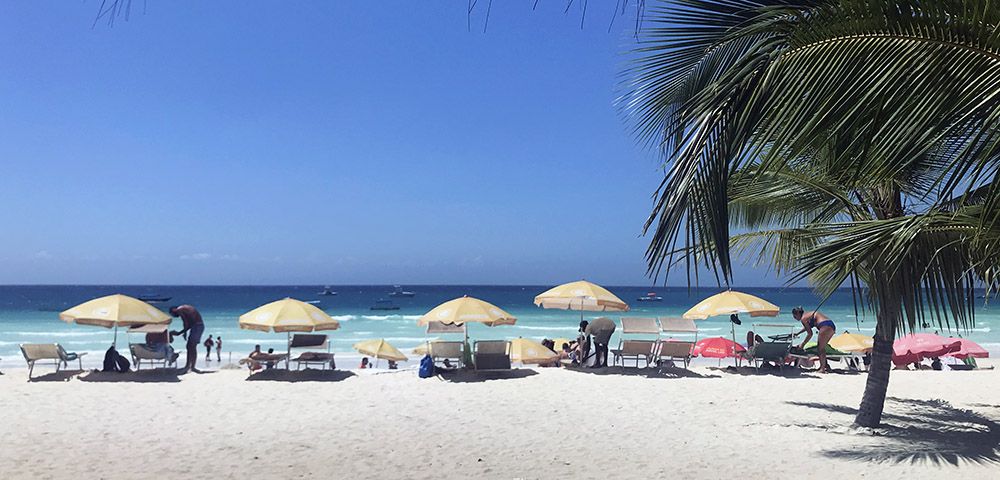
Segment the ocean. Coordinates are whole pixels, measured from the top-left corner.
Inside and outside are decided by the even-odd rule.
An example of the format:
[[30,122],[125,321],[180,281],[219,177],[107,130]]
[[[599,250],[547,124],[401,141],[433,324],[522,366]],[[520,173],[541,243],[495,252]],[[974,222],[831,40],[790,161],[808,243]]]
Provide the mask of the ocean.
[[[173,298],[156,306],[165,310],[171,305],[189,303],[200,309],[206,324],[206,335],[222,336],[223,342],[223,364],[242,358],[257,344],[280,351],[285,349],[286,335],[239,329],[238,316],[265,303],[287,297],[320,302],[316,305],[341,322],[341,329],[329,333],[333,351],[338,354],[339,368],[355,368],[359,356],[351,347],[360,340],[383,338],[409,355],[411,349],[428,338],[416,322],[420,316],[442,302],[467,295],[493,303],[518,317],[516,325],[495,327],[470,325],[469,335],[471,339],[532,338],[573,338],[581,312],[542,309],[532,305],[533,297],[552,286],[488,286],[432,285],[404,286],[405,290],[415,292],[414,297],[390,297],[391,285],[331,286],[336,296],[320,296],[323,286],[109,286],[0,286],[0,369],[24,367],[18,345],[22,343],[60,343],[69,351],[88,352],[84,367],[97,367],[113,339],[113,331],[104,328],[71,324],[58,320],[59,312],[84,301],[108,294],[121,293],[134,296],[155,294]],[[631,312],[584,312],[584,318],[607,316],[616,320],[622,316],[679,316],[700,300],[721,290],[715,288],[612,287],[608,289],[631,305]],[[798,305],[813,309],[820,301],[811,290],[803,288],[739,288],[744,292],[756,295],[780,306],[783,314],[776,318],[742,318],[744,324],[736,329],[737,339],[742,339],[754,323],[792,323],[791,308]],[[842,289],[819,308],[836,322],[838,330],[873,334],[875,321],[872,314],[862,311],[856,316],[851,291]],[[969,332],[950,332],[979,342],[994,355],[1000,354],[1000,334],[991,328],[1000,324],[1000,311],[979,304],[975,325]],[[731,335],[731,327],[727,316],[698,321],[700,338]],[[389,311],[369,310],[379,299],[389,299],[401,309]],[[649,291],[663,297],[661,302],[639,302],[635,300]],[[127,355],[128,334],[119,330],[118,349]],[[179,338],[173,345],[179,350],[184,346]],[[170,328],[180,329],[179,319]],[[133,341],[142,342],[141,336],[134,335]]]

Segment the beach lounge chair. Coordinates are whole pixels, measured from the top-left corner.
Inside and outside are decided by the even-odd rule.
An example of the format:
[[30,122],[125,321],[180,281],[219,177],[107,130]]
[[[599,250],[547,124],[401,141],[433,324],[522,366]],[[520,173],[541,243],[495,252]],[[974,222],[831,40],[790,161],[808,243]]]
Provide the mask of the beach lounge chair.
[[437,367],[444,369],[458,369],[464,367],[465,349],[465,343],[461,341],[431,341],[430,346],[429,353]]
[[626,367],[625,360],[631,360],[635,362],[635,367],[638,368],[640,361],[644,362],[642,367],[648,367],[652,360],[656,346],[658,342],[654,340],[637,340],[628,339],[620,341],[620,348],[612,350],[613,356],[613,365],[621,364],[621,366]]
[[148,362],[151,367],[159,365],[165,368],[175,363],[174,359],[170,358],[169,353],[155,351],[150,349],[144,344],[133,343],[129,345],[133,363],[136,367],[136,371],[140,369],[143,362]]
[[503,340],[489,340],[487,341],[476,341],[473,348],[474,354],[474,366],[476,371],[503,370],[511,370],[510,349],[510,342]]
[[773,362],[778,365],[779,369],[783,367],[786,359],[789,354],[791,346],[791,342],[785,342],[776,341],[772,342],[764,342],[756,343],[750,348],[749,355],[750,360],[754,362],[754,366],[759,370],[762,364],[766,362]]
[[691,352],[697,342],[698,334],[698,328],[693,320],[681,318],[659,318],[661,332],[666,335],[673,334],[694,335],[693,340],[685,340],[665,339],[660,341],[655,354],[655,359],[661,368],[679,361],[688,369],[692,356]]
[[[635,362],[635,367],[639,368],[639,361],[645,361],[644,367],[648,367],[655,351],[655,346],[659,338],[660,329],[655,317],[622,317],[620,321],[621,325],[621,335],[618,348],[610,351],[612,355],[612,365],[621,364],[624,368],[626,360],[631,360]],[[643,339],[625,338],[629,335],[638,335],[653,336],[653,339]]]
[[[327,334],[294,334],[289,340],[289,350],[296,349],[310,349],[310,351],[303,352],[297,357],[291,360],[296,363],[298,371],[304,364],[308,369],[310,365],[318,365],[323,369],[330,368],[335,370],[335,364],[334,353],[329,351],[330,347]],[[317,349],[327,351],[316,351]]]
[[61,367],[68,368],[68,362],[73,361],[78,361],[80,370],[82,370],[82,358],[87,352],[82,353],[66,352],[60,344],[20,344],[19,346],[22,353],[29,368],[29,380],[32,378],[33,368],[36,362],[41,361],[52,361],[58,373]]
[[[251,357],[240,359],[238,363],[240,365],[246,365],[251,369],[251,374],[257,371],[262,371],[266,369],[270,369],[282,361],[286,362],[286,369],[288,364],[287,359],[290,357],[285,353],[261,353],[251,358]],[[257,368],[253,367],[257,364]]]

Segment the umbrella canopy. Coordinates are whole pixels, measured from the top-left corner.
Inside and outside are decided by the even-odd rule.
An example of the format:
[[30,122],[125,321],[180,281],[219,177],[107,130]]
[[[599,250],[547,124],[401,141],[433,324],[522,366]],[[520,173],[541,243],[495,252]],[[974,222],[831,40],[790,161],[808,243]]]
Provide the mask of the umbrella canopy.
[[865,352],[870,351],[873,347],[873,338],[860,334],[846,333],[842,333],[831,338],[827,346],[843,352]]
[[957,340],[960,344],[959,348],[955,351],[945,354],[945,356],[948,356],[961,359],[965,359],[969,357],[980,358],[989,358],[989,352],[976,343],[966,339],[961,339],[949,338],[949,340]]
[[468,323],[482,323],[488,326],[513,325],[517,319],[512,315],[490,303],[472,297],[464,296],[441,304],[422,316],[416,323],[420,326],[425,326],[433,320],[444,324],[461,325]]
[[746,313],[753,317],[764,316],[777,316],[780,310],[778,306],[752,295],[740,292],[729,290],[704,299],[685,313],[684,318],[697,320],[706,319],[713,316]]
[[554,287],[536,296],[534,300],[535,305],[548,309],[555,309],[589,311],[628,311],[630,306],[606,289],[593,283],[582,280]]
[[170,316],[149,304],[135,298],[119,294],[99,298],[88,301],[64,311],[59,314],[59,318],[64,321],[84,325],[91,325],[109,328],[120,326],[124,327],[148,324],[169,324],[171,320]]
[[373,358],[396,361],[406,361],[407,357],[395,347],[390,344],[383,339],[375,339],[354,343],[353,348],[362,354],[374,357]]
[[898,365],[902,365],[917,362],[924,358],[941,356],[959,350],[961,344],[958,339],[949,339],[935,334],[921,333],[907,335],[896,340],[893,345],[893,362]]
[[692,356],[699,356],[709,358],[734,358],[738,357],[740,353],[746,352],[746,348],[739,344],[729,339],[722,337],[712,337],[699,340],[692,350]]
[[239,317],[240,328],[268,332],[310,332],[322,330],[335,330],[339,328],[339,322],[314,305],[291,298],[284,299],[269,303],[244,314]]
[[525,364],[536,364],[553,362],[558,358],[557,354],[551,350],[537,342],[529,339],[519,338],[511,341],[511,361],[518,362]]

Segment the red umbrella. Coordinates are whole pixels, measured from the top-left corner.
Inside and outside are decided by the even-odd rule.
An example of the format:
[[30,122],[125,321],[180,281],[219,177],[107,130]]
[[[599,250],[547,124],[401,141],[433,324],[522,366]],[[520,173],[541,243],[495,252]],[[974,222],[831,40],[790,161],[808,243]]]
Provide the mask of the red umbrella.
[[747,351],[743,346],[728,339],[723,337],[712,337],[698,341],[695,345],[692,351],[692,356],[700,356],[710,358],[723,358],[738,357],[740,353]]
[[989,358],[989,352],[976,343],[966,339],[959,339],[951,338],[948,340],[953,340],[958,341],[960,345],[960,348],[945,355],[948,356],[963,359],[970,357],[979,358]]
[[896,340],[893,345],[893,354],[892,361],[899,366],[917,362],[924,358],[937,357],[959,350],[961,343],[958,339],[949,339],[936,334],[922,333],[910,334]]

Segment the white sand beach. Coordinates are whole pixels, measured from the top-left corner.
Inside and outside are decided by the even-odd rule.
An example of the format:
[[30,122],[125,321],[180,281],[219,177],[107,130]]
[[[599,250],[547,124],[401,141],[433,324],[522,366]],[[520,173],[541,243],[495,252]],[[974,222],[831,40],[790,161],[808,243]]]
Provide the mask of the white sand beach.
[[148,372],[125,374],[44,375],[28,384],[25,370],[8,370],[0,379],[0,422],[7,435],[0,451],[0,476],[7,479],[36,478],[421,478],[840,478],[975,479],[998,478],[1000,467],[1000,371],[893,371],[883,428],[876,434],[849,429],[865,380],[865,375],[800,373],[785,375],[733,373],[700,366],[681,376],[616,371],[594,373],[557,369],[521,369],[501,377],[464,374],[451,380],[419,379],[414,370],[311,373],[287,376],[282,372],[265,372],[248,381],[245,370],[228,370],[178,377]]

